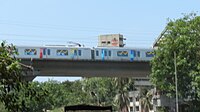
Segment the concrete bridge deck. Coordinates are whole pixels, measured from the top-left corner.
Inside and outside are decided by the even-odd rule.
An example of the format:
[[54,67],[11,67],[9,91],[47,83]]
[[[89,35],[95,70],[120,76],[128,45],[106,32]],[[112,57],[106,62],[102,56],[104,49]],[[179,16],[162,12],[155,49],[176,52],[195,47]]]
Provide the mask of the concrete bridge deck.
[[22,63],[27,65],[31,65],[34,69],[34,75],[32,75],[32,77],[41,76],[72,76],[91,77],[136,77],[140,78],[143,77],[147,77],[150,73],[150,66],[149,62],[133,62],[113,61],[94,61],[70,60],[64,60],[58,59],[60,60],[52,59],[32,59],[34,60],[28,59],[22,59]]

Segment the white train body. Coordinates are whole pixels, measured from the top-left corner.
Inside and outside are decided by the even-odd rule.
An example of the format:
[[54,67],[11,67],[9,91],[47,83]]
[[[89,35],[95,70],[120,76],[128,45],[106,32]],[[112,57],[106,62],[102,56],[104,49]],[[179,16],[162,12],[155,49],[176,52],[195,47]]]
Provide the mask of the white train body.
[[153,51],[153,49],[147,49],[129,48],[123,48],[115,47],[117,48],[105,47],[101,47],[90,49],[92,48],[78,47],[67,47],[63,46],[55,47],[36,47],[20,46],[15,47],[17,48],[19,55],[15,56],[18,58],[27,59],[57,59],[76,60],[80,60],[107,61],[148,61],[154,56]]

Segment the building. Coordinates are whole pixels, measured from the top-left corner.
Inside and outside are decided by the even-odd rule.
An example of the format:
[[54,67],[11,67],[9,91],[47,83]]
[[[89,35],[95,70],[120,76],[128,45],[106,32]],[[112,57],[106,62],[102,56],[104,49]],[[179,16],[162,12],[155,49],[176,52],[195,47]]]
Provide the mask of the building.
[[135,90],[137,91],[133,91],[129,92],[129,99],[130,103],[129,108],[129,112],[140,112],[141,108],[139,101],[139,91]]
[[98,47],[124,47],[124,45],[125,45],[123,41],[124,39],[123,35],[119,34],[108,34],[106,35],[100,35],[98,38]]
[[163,107],[167,107],[170,112],[175,112],[175,99],[167,97],[167,96],[160,91],[156,90],[155,86],[154,88],[153,86],[149,80],[149,78],[141,78],[139,79],[135,79],[134,83],[134,87],[135,87],[134,91],[130,91],[129,94],[129,102],[130,100],[129,108],[129,112],[143,112],[142,110],[142,106],[140,102],[142,96],[140,95],[145,95],[141,93],[145,92],[142,90],[147,90],[147,92],[151,92],[149,93],[153,96],[148,98],[152,98],[150,100],[150,102],[152,106],[150,110],[147,112],[156,112],[158,108]]
[[[129,94],[129,102],[130,100],[129,108],[129,112],[142,112],[142,106],[140,102],[142,95],[141,97],[142,91],[143,89],[144,91],[144,89],[152,92],[153,94],[154,90],[153,87],[149,80],[149,78],[141,78],[143,79],[139,78],[141,79],[135,79],[134,84],[135,88],[134,91],[130,91]],[[153,99],[151,99],[151,103],[153,107],[152,108],[152,109],[148,111],[150,112],[155,112],[154,109],[155,111],[155,106],[153,104]]]

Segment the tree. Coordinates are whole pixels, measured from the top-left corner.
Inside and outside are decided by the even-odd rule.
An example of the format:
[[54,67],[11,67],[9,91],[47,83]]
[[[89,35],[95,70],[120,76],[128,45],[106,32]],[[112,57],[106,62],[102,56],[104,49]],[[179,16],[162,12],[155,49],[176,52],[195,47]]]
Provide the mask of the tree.
[[62,83],[64,86],[64,88],[63,88],[65,91],[65,97],[66,101],[65,106],[70,105],[86,104],[90,104],[89,97],[89,93],[85,92],[83,89],[82,80],[76,80],[78,81],[69,82],[71,81],[66,81]]
[[[27,111],[30,109],[30,105],[33,103],[29,103],[33,98],[33,97],[39,100],[37,101],[43,100],[40,97],[44,95],[43,92],[41,95],[38,93],[36,93],[37,91],[33,89],[32,88],[31,84],[23,80],[22,69],[23,67],[27,67],[27,66],[20,63],[15,57],[18,53],[17,54],[17,50],[14,45],[10,44],[9,46],[4,40],[1,44],[0,49],[0,101],[4,104],[6,109],[10,112],[18,112]],[[31,94],[34,93],[36,94]]]
[[[157,88],[161,90],[169,96],[174,97],[175,95],[175,72],[174,67],[175,69],[174,59],[176,59],[176,63],[178,82],[178,93],[179,99],[180,99],[184,100],[189,98],[190,100],[195,101],[200,101],[200,46],[200,17],[195,14],[189,14],[191,15],[186,15],[182,18],[174,20],[170,20],[166,27],[166,31],[159,43],[158,45],[158,49],[155,50],[155,56],[152,60],[151,63],[152,67],[151,72],[152,70],[150,77],[151,77],[151,81]],[[194,104],[193,105],[193,106],[197,105],[198,103]],[[174,52],[176,54],[176,58],[174,54]]]
[[114,84],[116,88],[117,92],[117,94],[115,100],[115,101],[120,112],[127,112],[129,111],[128,106],[129,108],[129,90],[128,92],[132,80],[130,79],[132,78],[117,77],[119,78],[115,78],[114,80]]
[[10,45],[6,44],[5,40],[4,42],[1,43],[0,52],[0,86],[1,84],[0,91],[0,100],[4,103],[6,108],[10,111],[16,111],[16,112],[22,109],[22,106],[16,103],[17,96],[15,94],[15,92],[19,90],[20,84],[22,80],[20,79],[22,78],[21,73],[21,67],[18,62],[17,59],[13,58],[17,53],[16,49],[12,44]]
[[1,112],[8,112],[5,108],[4,104],[1,102],[0,103],[0,108]]
[[48,93],[49,95],[49,92],[45,89],[47,88],[42,87],[40,83],[36,82],[32,82],[28,83],[25,83],[21,84],[20,89],[19,87],[19,91],[15,92],[15,94],[17,97],[16,101],[18,104],[22,104],[22,107],[23,111],[28,112],[44,112],[41,110],[48,108],[48,105],[44,102],[46,102],[46,97]]
[[148,111],[152,110],[153,105],[152,105],[151,101],[152,101],[153,94],[151,90],[148,91],[147,89],[141,89],[140,92],[140,100],[141,108],[142,112],[150,112]]
[[113,101],[114,97],[116,94],[115,88],[112,83],[112,78],[102,77],[95,77],[91,78],[84,78],[83,82],[82,86],[83,84],[83,90],[90,95],[89,98],[89,102],[93,104],[104,106],[109,106],[113,104]]

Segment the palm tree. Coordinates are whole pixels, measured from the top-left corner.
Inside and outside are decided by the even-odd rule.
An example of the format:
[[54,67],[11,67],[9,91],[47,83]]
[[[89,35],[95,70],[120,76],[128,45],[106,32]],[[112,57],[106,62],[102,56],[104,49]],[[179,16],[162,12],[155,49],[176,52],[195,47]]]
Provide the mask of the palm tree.
[[149,110],[151,110],[153,105],[151,103],[151,99],[152,101],[153,94],[151,90],[148,91],[147,89],[143,89],[141,90],[140,91],[140,103],[142,112],[149,112]]
[[116,103],[118,108],[120,112],[128,112],[129,102],[129,93],[128,89],[129,89],[131,83],[131,79],[130,78],[126,78],[118,77],[120,78],[115,78],[114,81],[114,86],[116,87],[117,93],[117,94],[115,98],[115,103]]

